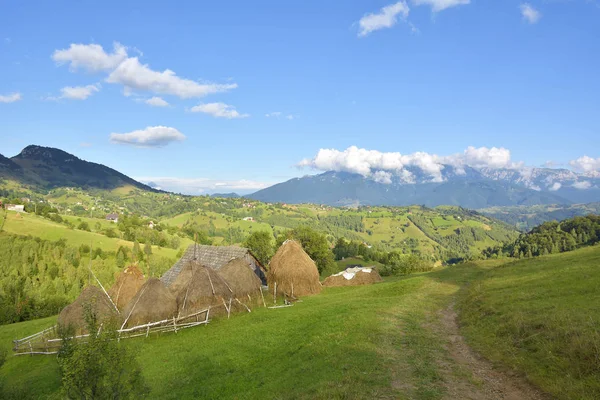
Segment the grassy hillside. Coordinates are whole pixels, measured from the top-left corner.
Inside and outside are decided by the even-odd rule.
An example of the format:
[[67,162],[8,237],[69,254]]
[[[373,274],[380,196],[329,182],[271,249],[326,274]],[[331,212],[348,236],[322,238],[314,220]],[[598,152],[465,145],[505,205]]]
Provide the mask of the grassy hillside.
[[527,375],[533,382],[559,398],[595,399],[600,398],[600,246],[596,246],[571,252],[519,261],[491,270],[469,285],[461,297],[462,322],[465,334],[474,348],[493,360],[511,367]]

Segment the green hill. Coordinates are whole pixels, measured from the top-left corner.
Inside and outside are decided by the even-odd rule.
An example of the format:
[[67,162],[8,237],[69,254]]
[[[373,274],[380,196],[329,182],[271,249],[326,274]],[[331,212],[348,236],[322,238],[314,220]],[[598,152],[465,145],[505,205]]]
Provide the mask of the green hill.
[[493,361],[506,365],[527,376],[530,380],[558,398],[571,399],[600,399],[600,246],[594,246],[570,252],[514,262],[482,274],[464,291],[459,304],[462,311],[461,321],[465,335],[475,349]]

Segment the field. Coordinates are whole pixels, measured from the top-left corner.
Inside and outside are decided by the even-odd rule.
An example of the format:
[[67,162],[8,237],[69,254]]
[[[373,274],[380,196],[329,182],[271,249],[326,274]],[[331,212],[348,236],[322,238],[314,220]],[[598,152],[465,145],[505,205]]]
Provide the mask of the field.
[[[383,283],[364,287],[328,288],[320,295],[310,297],[290,308],[271,310],[261,308],[228,320],[216,320],[207,326],[164,336],[129,341],[137,352],[154,398],[397,398],[434,399],[467,395],[476,398],[492,390],[527,398],[539,394],[520,377],[525,376],[545,391],[558,398],[596,399],[600,393],[599,330],[600,246],[553,256],[507,264],[502,260],[462,264],[404,278],[387,278]],[[54,360],[50,357],[10,358],[0,373],[3,380],[38,397],[57,397],[60,383]],[[5,348],[9,339],[34,332],[52,323],[52,318],[0,327],[0,338]],[[470,355],[465,343],[471,344],[479,353],[492,360],[496,368]],[[453,311],[456,302],[462,331],[454,323]],[[463,333],[467,341],[455,339]]]

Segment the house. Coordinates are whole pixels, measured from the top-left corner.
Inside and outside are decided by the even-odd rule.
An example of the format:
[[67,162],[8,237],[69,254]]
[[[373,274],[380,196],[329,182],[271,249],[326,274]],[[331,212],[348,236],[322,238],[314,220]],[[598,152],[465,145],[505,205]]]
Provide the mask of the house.
[[254,222],[254,218],[252,217],[246,217],[242,219],[245,221],[247,221]]
[[10,211],[23,212],[24,212],[24,205],[6,204],[5,206],[6,210]]
[[115,213],[111,213],[106,215],[106,220],[111,221],[114,223],[118,223],[119,215]]
[[238,258],[246,260],[251,268],[261,281],[263,285],[266,285],[266,272],[263,266],[250,251],[249,249],[235,246],[219,246],[197,245],[190,245],[185,253],[180,260],[175,263],[160,279],[164,284],[168,287],[175,281],[179,274],[188,263],[192,261],[196,261],[205,266],[213,269],[217,271],[232,260]]
[[150,221],[148,224],[148,228],[150,229],[154,229],[155,223],[154,225],[153,221]]

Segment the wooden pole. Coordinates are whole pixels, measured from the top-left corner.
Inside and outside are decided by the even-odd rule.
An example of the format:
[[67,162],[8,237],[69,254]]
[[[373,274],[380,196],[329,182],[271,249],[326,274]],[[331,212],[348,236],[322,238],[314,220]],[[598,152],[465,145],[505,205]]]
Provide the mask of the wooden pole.
[[274,292],[273,296],[274,304],[276,304],[276,298],[277,286],[277,282],[275,282],[274,285]]
[[265,308],[266,306],[266,304],[264,296],[262,289],[262,287],[259,288],[259,289],[262,299],[262,301]]

